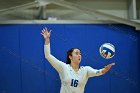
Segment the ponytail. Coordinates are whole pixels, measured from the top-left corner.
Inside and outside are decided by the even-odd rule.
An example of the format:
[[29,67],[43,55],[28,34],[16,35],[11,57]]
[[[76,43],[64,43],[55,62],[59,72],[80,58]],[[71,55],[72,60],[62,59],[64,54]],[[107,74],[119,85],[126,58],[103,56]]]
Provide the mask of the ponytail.
[[75,48],[71,48],[71,49],[67,51],[67,59],[66,64],[71,64],[71,60],[70,60],[69,56],[72,56],[72,53]]

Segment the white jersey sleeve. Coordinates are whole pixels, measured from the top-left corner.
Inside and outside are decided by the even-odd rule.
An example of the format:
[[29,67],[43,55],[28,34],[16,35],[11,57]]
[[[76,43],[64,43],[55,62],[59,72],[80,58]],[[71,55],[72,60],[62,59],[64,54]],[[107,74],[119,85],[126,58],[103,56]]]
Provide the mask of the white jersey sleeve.
[[59,60],[52,55],[50,49],[50,44],[46,45],[44,45],[44,49],[45,57],[49,62],[58,72],[62,72],[63,70],[63,66],[64,68],[65,63]]
[[101,73],[102,69],[96,70],[98,69],[93,69],[92,67],[88,66],[86,67],[87,71],[87,75],[89,79],[91,77],[103,75],[103,74],[102,71]]

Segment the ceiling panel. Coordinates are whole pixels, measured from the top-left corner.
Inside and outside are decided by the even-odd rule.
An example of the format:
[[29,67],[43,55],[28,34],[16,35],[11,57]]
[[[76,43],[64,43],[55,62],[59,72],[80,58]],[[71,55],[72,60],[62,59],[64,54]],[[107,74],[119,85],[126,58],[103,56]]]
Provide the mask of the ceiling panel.
[[[5,9],[11,7],[22,5],[27,3],[34,2],[35,0],[0,0],[0,11],[1,9]],[[69,2],[81,2],[81,1],[85,1],[85,2],[91,1],[94,2],[94,1],[96,2],[99,1],[99,0],[64,0],[64,1],[69,1]],[[116,0],[100,0],[101,3],[103,1],[103,2],[110,2],[110,1],[114,1],[115,2]],[[122,1],[123,2],[128,0],[117,0],[117,3],[118,1]],[[60,1],[63,1],[63,0],[60,0]],[[58,0],[59,1],[59,0]]]
[[17,6],[25,4],[30,2],[34,2],[34,0],[0,0],[0,9],[4,9]]

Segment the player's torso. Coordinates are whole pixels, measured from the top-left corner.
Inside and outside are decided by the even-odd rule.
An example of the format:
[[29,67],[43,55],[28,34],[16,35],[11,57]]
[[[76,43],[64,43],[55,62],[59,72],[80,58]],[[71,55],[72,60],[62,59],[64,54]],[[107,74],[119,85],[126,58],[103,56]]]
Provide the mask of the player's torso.
[[77,89],[84,88],[88,78],[87,77],[87,72],[85,68],[84,67],[80,67],[79,71],[74,71],[70,65],[66,65],[64,68],[64,69],[63,73],[59,74],[61,79],[62,85],[65,86],[69,87],[73,89]]

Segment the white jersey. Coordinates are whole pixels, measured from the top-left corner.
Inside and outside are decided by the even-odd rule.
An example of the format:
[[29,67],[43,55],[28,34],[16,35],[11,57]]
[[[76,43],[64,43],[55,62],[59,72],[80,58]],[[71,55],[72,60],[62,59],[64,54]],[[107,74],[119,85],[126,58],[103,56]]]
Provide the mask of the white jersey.
[[84,89],[87,82],[88,78],[96,76],[98,76],[102,75],[102,74],[101,70],[103,69],[98,70],[94,69],[89,66],[81,66],[77,72],[73,70],[73,69],[70,65],[63,62],[57,59],[52,55],[51,56],[50,48],[50,44],[46,45],[44,45],[44,50],[46,59],[49,61],[52,66],[56,69],[59,74],[61,81],[61,88],[60,93],[84,93]]

